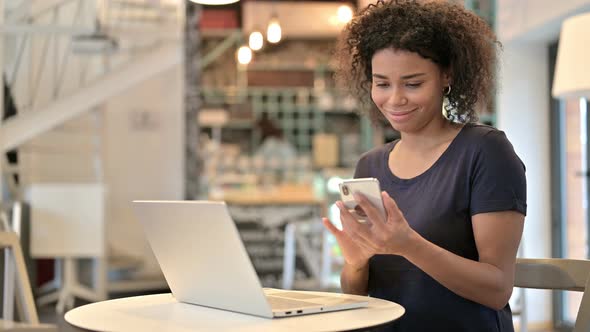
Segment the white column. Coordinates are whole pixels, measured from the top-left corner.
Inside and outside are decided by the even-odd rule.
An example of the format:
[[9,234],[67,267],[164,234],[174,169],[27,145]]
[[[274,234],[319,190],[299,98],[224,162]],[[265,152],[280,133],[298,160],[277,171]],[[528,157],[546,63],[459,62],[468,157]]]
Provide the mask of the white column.
[[[499,92],[497,102],[497,122],[499,129],[505,131],[516,151],[526,166],[528,207],[523,237],[524,257],[551,257],[551,212],[550,189],[550,165],[549,82],[548,47],[545,42],[531,43],[519,42],[505,43],[501,63],[501,72],[499,78]],[[550,293],[546,291],[530,290],[526,289],[528,318],[530,323],[546,323],[552,314]]]

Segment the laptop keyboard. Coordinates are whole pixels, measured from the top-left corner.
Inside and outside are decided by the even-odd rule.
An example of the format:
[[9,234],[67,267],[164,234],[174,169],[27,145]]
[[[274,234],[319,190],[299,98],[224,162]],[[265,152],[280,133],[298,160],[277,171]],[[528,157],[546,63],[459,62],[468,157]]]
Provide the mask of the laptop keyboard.
[[286,309],[297,308],[302,307],[317,306],[318,304],[316,303],[285,298],[274,296],[267,296],[267,300],[270,305],[273,309],[281,310]]

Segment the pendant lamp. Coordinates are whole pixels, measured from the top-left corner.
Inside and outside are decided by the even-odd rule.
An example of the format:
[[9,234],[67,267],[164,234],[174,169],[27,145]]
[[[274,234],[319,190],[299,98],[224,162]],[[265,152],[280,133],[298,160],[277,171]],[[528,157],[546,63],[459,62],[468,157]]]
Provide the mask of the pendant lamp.
[[198,4],[207,5],[224,5],[234,3],[240,1],[238,0],[190,0],[190,1]]

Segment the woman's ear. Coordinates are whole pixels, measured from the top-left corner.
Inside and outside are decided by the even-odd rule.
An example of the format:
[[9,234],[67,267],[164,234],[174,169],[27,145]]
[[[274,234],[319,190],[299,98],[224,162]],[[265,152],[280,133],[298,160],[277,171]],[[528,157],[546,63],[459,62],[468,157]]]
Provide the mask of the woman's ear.
[[453,84],[452,75],[453,71],[451,67],[450,66],[446,68],[441,68],[441,81],[443,88]]
[[443,87],[446,87],[453,84],[451,75],[452,71],[450,68],[442,71],[442,79]]

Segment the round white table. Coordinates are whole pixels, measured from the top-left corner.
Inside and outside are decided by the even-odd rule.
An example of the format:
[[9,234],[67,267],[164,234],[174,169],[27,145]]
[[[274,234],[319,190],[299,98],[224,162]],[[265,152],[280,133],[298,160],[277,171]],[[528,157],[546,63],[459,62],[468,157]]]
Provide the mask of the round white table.
[[[336,331],[362,329],[389,323],[401,317],[405,311],[401,305],[389,301],[373,298],[363,298],[369,301],[368,307],[364,308],[283,318],[269,319],[178,302],[170,293],[163,294],[140,296],[117,299],[88,304],[74,309],[66,313],[65,320],[72,325],[85,329],[103,331],[250,331],[255,332],[274,331]],[[321,295],[331,295],[322,291]]]

